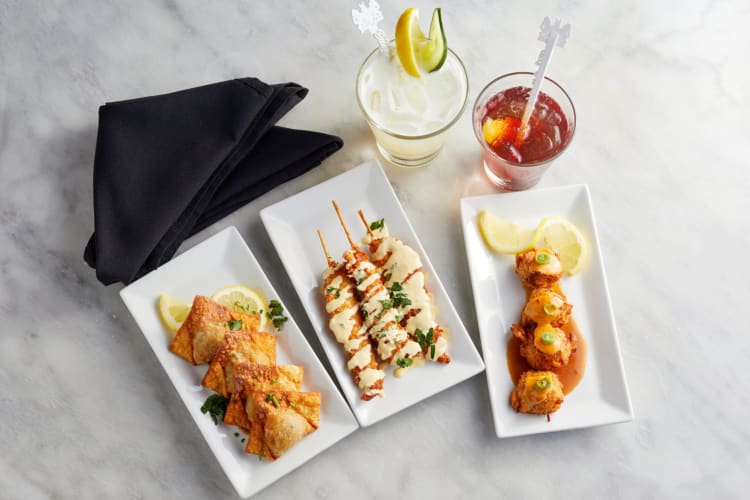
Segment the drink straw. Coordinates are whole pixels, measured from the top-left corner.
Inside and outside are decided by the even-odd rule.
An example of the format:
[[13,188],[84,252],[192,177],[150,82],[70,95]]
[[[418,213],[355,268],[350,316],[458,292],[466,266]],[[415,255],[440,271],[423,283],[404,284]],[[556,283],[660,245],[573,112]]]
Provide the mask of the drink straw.
[[555,46],[563,48],[570,34],[570,24],[561,25],[561,21],[558,18],[553,25],[549,17],[545,17],[541,24],[538,40],[544,42],[545,46],[540,53],[536,63],[539,67],[535,73],[532,89],[524,111],[516,140],[516,143],[520,145],[526,138],[528,131],[527,129],[529,120],[534,109],[542,82],[553,53]]
[[379,46],[380,52],[385,54],[389,52],[388,39],[385,32],[378,27],[378,23],[384,19],[381,11],[380,6],[376,0],[369,0],[367,7],[364,2],[360,2],[359,6],[359,10],[355,9],[352,10],[352,16],[354,23],[362,33],[369,32],[375,39]]

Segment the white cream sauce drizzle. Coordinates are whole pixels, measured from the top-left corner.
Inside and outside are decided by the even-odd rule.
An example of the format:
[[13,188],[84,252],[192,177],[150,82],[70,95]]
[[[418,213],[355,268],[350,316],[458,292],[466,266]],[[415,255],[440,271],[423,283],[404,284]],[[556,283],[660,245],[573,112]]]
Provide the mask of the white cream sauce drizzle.
[[[390,295],[387,289],[381,285],[371,286],[380,279],[377,268],[368,260],[356,261],[353,252],[346,252],[345,259],[352,264],[348,268],[354,280],[358,283],[357,288],[362,294],[361,307],[365,316],[364,321],[369,333],[377,342],[377,352],[381,359],[390,360],[390,364],[395,366],[401,358],[413,358],[421,355],[420,345],[409,339],[406,331],[397,324],[396,320],[399,315],[398,309],[391,307],[384,309],[382,304],[390,300]],[[400,349],[398,345],[406,340],[408,340]]]
[[[436,329],[438,325],[434,318],[430,297],[425,288],[424,277],[421,260],[417,252],[399,240],[390,236],[385,223],[382,228],[374,230],[372,237],[368,234],[365,238],[365,243],[370,244],[373,240],[377,240],[378,244],[372,255],[372,260],[378,262],[387,259],[382,268],[382,275],[389,277],[385,284],[389,289],[395,283],[399,283],[405,296],[412,301],[410,305],[399,308],[399,313],[404,316],[411,311],[419,311],[407,320],[405,328],[410,335],[416,335],[417,328],[426,335],[430,328]],[[447,348],[447,340],[442,336],[434,342],[435,349],[427,349],[425,356],[431,360],[435,360],[444,354]]]
[[[329,327],[339,343],[343,344],[350,357],[346,367],[351,371],[356,368],[360,369],[358,387],[367,394],[380,394],[382,390],[369,388],[383,378],[386,374],[381,370],[368,367],[372,358],[372,347],[364,336],[367,332],[364,324],[357,330],[356,335],[352,338],[352,332],[357,325],[358,303],[355,299],[353,305],[342,309],[329,318]],[[341,263],[335,269],[328,268],[323,276],[326,289],[334,288],[333,294],[334,298],[326,303],[326,310],[330,315],[349,301],[353,296],[354,288],[339,275],[328,281],[332,273],[341,269]]]

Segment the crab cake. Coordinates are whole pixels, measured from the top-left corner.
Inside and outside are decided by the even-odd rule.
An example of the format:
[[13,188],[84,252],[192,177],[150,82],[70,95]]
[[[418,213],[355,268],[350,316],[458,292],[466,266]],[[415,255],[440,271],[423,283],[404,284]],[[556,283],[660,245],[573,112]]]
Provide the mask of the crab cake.
[[563,402],[563,388],[556,374],[549,371],[526,371],[521,376],[515,389],[511,395],[511,404],[514,409],[521,413],[548,415],[558,410]]

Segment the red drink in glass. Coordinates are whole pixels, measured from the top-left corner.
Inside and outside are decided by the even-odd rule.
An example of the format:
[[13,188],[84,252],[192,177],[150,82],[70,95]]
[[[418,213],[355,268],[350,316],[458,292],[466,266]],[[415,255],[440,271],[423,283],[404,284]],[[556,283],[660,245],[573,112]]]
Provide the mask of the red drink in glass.
[[553,81],[545,78],[534,109],[524,134],[519,133],[520,124],[530,93],[533,75],[529,73],[514,73],[500,77],[489,84],[480,94],[474,109],[474,129],[483,150],[485,171],[490,181],[507,190],[522,190],[533,186],[539,181],[551,162],[565,150],[572,137],[575,126],[575,111],[569,97],[562,88]]

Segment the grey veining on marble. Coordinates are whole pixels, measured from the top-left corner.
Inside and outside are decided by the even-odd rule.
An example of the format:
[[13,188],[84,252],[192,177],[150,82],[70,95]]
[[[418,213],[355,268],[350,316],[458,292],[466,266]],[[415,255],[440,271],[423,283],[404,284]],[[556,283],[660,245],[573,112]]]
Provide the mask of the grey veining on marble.
[[[543,15],[560,16],[572,24],[571,40],[554,56],[549,73],[571,93],[579,118],[574,143],[547,174],[540,187],[586,182],[590,185],[635,415],[633,423],[498,441],[493,432],[485,377],[481,375],[347,438],[258,494],[256,498],[742,498],[750,485],[749,381],[750,337],[746,312],[750,303],[750,131],[750,4],[744,0],[651,1],[647,0],[521,2],[476,0],[443,4],[448,41],[468,67],[472,102],[485,82],[502,73],[530,69],[542,45],[534,41]],[[258,217],[259,210],[375,156],[374,144],[355,102],[353,82],[358,66],[373,44],[351,26],[349,10],[358,2],[226,1],[0,1],[0,451],[0,498],[235,498],[235,493],[118,296],[119,286],[102,287],[81,257],[93,224],[91,183],[98,106],[105,102],[171,91],[240,76],[256,76],[268,82],[298,81],[311,91],[281,124],[339,134],[346,146],[320,167],[268,193],[184,243],[185,249],[232,223],[238,227],[303,329],[311,328]],[[480,173],[480,156],[467,112],[449,135],[446,148],[433,166],[415,172],[386,167],[387,173],[450,296],[477,345],[478,336],[458,214],[459,197],[494,192]],[[384,1],[388,31],[407,3]],[[419,1],[424,24],[434,4]]]

